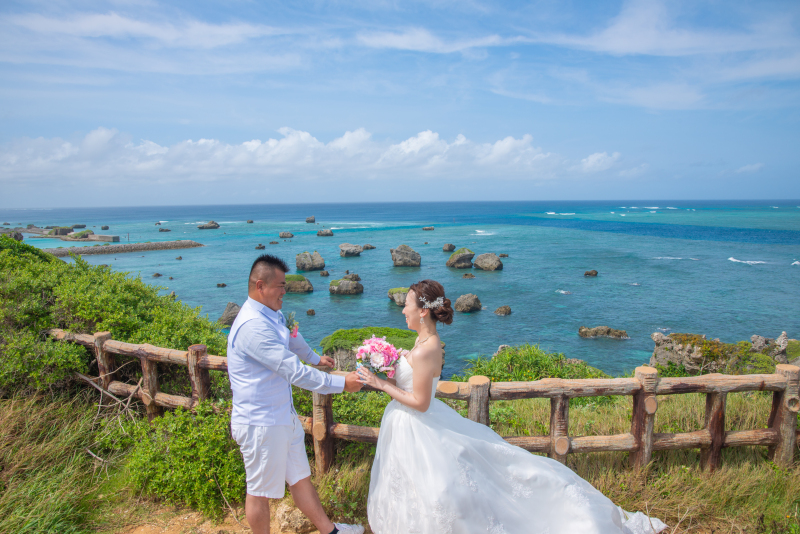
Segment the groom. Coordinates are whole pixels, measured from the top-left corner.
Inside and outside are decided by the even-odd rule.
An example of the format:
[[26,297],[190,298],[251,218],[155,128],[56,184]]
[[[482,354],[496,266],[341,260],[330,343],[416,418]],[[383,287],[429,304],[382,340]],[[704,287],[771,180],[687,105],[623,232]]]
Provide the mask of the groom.
[[251,268],[248,285],[248,297],[231,328],[227,347],[228,370],[233,396],[231,423],[232,436],[239,445],[245,464],[247,487],[245,513],[253,534],[270,534],[269,498],[283,498],[287,482],[295,504],[314,524],[321,534],[363,534],[364,528],[359,525],[334,524],[330,521],[321,505],[318,495],[310,480],[311,474],[304,444],[305,433],[295,411],[292,398],[292,385],[323,394],[360,391],[362,385],[354,372],[344,377],[326,374],[304,364],[335,366],[332,358],[315,354],[299,333],[292,338],[280,311],[285,290],[285,274],[289,269],[281,259],[266,254],[257,258]]

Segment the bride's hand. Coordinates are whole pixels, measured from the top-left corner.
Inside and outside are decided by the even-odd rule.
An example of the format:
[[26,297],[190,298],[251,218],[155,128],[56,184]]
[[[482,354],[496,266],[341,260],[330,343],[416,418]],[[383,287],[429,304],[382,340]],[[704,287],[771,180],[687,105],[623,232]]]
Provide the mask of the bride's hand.
[[380,389],[380,385],[378,377],[369,371],[366,367],[362,366],[357,369],[357,373],[359,377],[359,382],[377,389]]

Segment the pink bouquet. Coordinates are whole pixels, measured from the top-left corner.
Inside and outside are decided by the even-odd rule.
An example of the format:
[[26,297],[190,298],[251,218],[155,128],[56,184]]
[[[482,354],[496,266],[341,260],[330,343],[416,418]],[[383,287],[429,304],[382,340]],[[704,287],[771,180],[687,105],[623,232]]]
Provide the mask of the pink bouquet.
[[379,338],[373,335],[370,339],[365,339],[363,345],[359,347],[356,354],[356,358],[361,361],[375,372],[386,372],[387,378],[393,378],[395,374],[397,362],[401,354],[393,345],[387,342],[385,337]]

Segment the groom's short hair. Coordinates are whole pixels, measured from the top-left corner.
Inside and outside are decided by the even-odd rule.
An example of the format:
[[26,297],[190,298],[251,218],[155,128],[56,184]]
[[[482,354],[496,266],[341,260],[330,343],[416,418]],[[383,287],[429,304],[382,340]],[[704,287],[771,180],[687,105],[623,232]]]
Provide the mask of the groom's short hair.
[[248,285],[250,287],[254,286],[258,280],[269,282],[277,269],[284,273],[288,272],[289,268],[283,260],[275,256],[268,254],[263,254],[256,259],[252,265],[249,278]]

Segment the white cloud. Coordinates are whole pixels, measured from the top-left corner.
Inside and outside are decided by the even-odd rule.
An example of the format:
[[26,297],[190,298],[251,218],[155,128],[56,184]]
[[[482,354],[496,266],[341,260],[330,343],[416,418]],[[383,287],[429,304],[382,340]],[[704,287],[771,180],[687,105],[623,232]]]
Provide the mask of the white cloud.
[[342,177],[354,180],[379,178],[416,177],[458,178],[549,179],[566,169],[559,158],[536,147],[530,134],[521,138],[507,137],[491,143],[476,143],[459,134],[451,143],[441,138],[438,133],[428,130],[397,143],[375,141],[369,132],[360,127],[325,144],[307,132],[284,127],[279,130],[281,137],[230,144],[214,139],[185,140],[166,147],[147,139],[136,143],[116,130],[100,127],[73,141],[58,139],[21,139],[0,148],[0,187],[43,184],[58,176],[61,184],[89,185],[113,182],[152,184],[202,181],[217,182],[233,178],[263,184],[290,178],[297,180],[313,180]]
[[627,169],[622,170],[619,172],[619,176],[626,177],[630,177],[639,175],[646,171],[649,167],[648,163],[643,163],[643,164]]
[[517,38],[505,39],[495,35],[470,39],[456,40],[449,42],[444,41],[424,28],[413,28],[400,32],[367,32],[358,34],[357,39],[363,45],[374,48],[384,48],[445,54],[456,52],[463,52],[473,48],[504,45],[516,42]]
[[594,153],[581,160],[581,162],[578,168],[585,173],[591,173],[603,171],[610,169],[619,159],[622,155],[618,152],[615,152],[610,155],[606,152],[597,152],[599,153]]
[[738,173],[749,173],[756,172],[760,171],[763,167],[763,163],[755,163],[753,164],[745,165],[733,172]]

